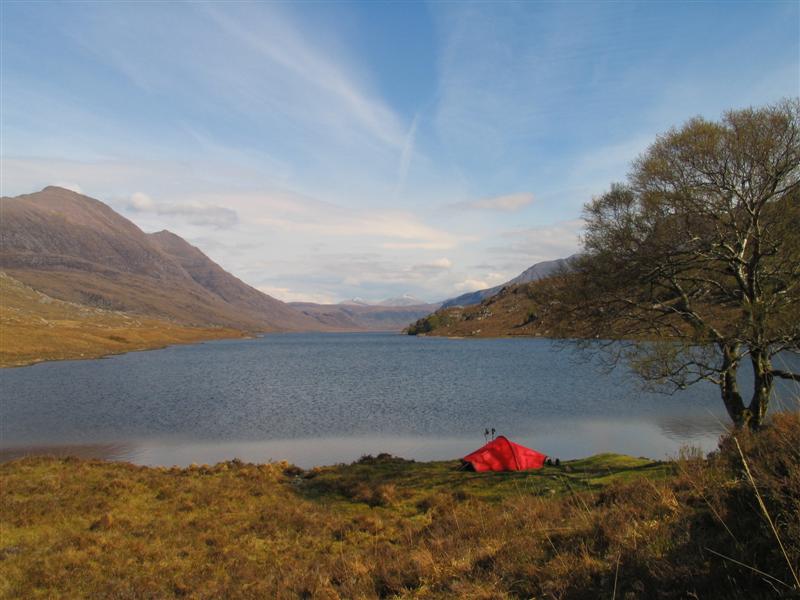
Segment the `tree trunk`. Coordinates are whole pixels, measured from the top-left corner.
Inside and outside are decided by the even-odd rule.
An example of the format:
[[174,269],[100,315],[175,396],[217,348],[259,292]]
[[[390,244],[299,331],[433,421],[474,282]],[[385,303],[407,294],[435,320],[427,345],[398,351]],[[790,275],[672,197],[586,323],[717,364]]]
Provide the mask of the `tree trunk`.
[[756,350],[751,352],[751,362],[753,367],[754,377],[754,386],[752,399],[748,408],[751,414],[751,418],[748,424],[751,429],[758,429],[762,424],[768,408],[773,385],[773,378],[771,361],[767,353],[762,350]]
[[743,398],[740,393],[737,379],[738,363],[736,356],[737,347],[733,346],[723,345],[721,348],[723,355],[723,360],[721,368],[720,388],[722,399],[727,411],[735,426],[739,428],[750,426],[750,422],[752,418],[750,410],[744,406]]

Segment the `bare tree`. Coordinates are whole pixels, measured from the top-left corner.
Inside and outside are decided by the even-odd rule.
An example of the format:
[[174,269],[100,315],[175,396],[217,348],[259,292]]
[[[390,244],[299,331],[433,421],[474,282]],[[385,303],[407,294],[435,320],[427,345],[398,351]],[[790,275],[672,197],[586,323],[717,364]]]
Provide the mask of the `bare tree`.
[[[587,324],[590,336],[623,338],[628,342],[607,347],[616,349],[612,359],[626,358],[646,380],[681,387],[707,379],[717,384],[729,415],[737,426],[759,427],[767,411],[775,376],[800,381],[800,374],[775,367],[775,355],[800,351],[800,99],[791,99],[769,107],[726,112],[719,123],[697,118],[658,137],[654,144],[634,162],[626,184],[617,184],[585,207],[585,255],[575,261],[568,304]],[[746,403],[736,378],[739,365],[747,359],[753,366],[754,384],[750,400]]]

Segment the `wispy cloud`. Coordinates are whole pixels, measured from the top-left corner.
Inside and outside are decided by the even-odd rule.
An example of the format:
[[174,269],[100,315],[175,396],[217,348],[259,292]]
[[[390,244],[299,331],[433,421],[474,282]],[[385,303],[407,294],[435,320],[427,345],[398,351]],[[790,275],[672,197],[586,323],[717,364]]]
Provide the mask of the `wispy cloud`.
[[532,193],[525,192],[492,197],[469,201],[458,202],[451,205],[451,208],[507,212],[514,212],[528,206],[534,202],[534,197]]
[[508,256],[521,255],[525,257],[530,264],[556,258],[561,258],[569,256],[577,252],[580,246],[580,237],[585,222],[581,219],[573,219],[548,226],[507,231],[500,236],[501,244],[490,247],[488,251],[496,255],[504,255]]
[[400,121],[386,105],[368,93],[352,74],[348,72],[343,62],[334,60],[324,51],[313,46],[308,36],[302,35],[292,23],[273,6],[265,18],[262,14],[249,12],[246,19],[230,17],[228,11],[218,10],[208,4],[203,8],[220,30],[239,43],[243,43],[260,56],[259,68],[265,70],[270,63],[284,70],[292,79],[300,81],[310,89],[309,99],[316,98],[316,109],[325,108],[324,112],[340,120],[345,116],[361,126],[383,142],[401,148],[406,138]]
[[402,150],[398,169],[397,182],[394,193],[395,201],[403,190],[408,174],[414,150],[417,126],[420,114],[416,114],[406,135]]
[[149,196],[141,192],[134,192],[126,205],[129,210],[136,213],[151,213],[164,217],[177,218],[186,223],[198,226],[208,226],[218,229],[225,229],[233,227],[239,221],[237,213],[229,208],[196,202],[178,203],[157,203]]

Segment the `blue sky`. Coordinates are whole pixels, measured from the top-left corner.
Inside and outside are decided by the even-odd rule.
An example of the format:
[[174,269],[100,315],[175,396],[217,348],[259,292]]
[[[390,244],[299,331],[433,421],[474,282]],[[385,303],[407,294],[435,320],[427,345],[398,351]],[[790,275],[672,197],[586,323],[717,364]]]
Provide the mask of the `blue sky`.
[[183,236],[247,282],[283,300],[337,301],[355,296],[373,300],[409,293],[429,301],[506,281],[535,262],[568,255],[577,249],[582,204],[625,176],[629,163],[660,133],[696,115],[717,119],[725,109],[765,104],[800,94],[800,2],[651,2],[403,3],[367,2],[242,3],[6,2],[2,3],[2,194],[22,194],[56,183],[106,201],[148,232],[167,228]]

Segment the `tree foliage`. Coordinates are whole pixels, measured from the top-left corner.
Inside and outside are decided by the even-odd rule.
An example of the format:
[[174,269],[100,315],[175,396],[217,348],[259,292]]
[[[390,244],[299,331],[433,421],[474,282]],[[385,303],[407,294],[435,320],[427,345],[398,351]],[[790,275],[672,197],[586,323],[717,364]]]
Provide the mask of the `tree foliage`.
[[[617,184],[585,207],[585,254],[576,262],[571,304],[597,337],[619,337],[635,341],[618,346],[613,359],[627,358],[646,380],[682,387],[706,379],[717,384],[728,412],[736,425],[758,427],[766,414],[775,376],[800,380],[799,374],[775,367],[777,355],[800,351],[800,101],[794,98],[769,107],[726,112],[719,122],[696,118],[662,135],[634,162],[626,183]],[[747,403],[737,381],[737,371],[744,360],[753,365],[754,387]]]

